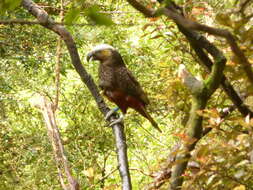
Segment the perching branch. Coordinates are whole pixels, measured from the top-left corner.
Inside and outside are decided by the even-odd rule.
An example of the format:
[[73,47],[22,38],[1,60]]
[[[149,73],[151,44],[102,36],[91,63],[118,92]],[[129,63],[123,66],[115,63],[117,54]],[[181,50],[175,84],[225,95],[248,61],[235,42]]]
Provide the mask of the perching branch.
[[[100,111],[105,115],[110,110],[99,93],[98,89],[93,80],[91,76],[90,76],[82,65],[75,43],[70,33],[62,26],[56,23],[50,18],[48,14],[31,0],[22,0],[22,6],[27,10],[34,16],[36,17],[42,26],[58,34],[64,41],[66,45],[70,55],[72,63],[77,72],[83,81],[90,91],[95,100]],[[127,147],[125,139],[124,128],[123,124],[113,124],[113,129],[115,137],[119,167],[119,170],[122,181],[122,190],[130,190],[132,189],[127,157]],[[109,119],[112,123],[116,118],[115,116],[111,116]]]

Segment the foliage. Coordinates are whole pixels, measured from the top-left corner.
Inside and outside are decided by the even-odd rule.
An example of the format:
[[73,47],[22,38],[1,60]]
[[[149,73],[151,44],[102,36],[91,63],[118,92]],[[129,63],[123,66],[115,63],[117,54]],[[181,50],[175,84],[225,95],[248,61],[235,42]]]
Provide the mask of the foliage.
[[[65,18],[64,22],[76,41],[83,64],[90,74],[97,80],[97,64],[85,62],[87,52],[96,44],[107,43],[117,48],[122,55],[129,68],[138,79],[151,99],[150,111],[165,133],[159,135],[146,120],[130,109],[125,120],[131,176],[133,181],[133,189],[143,189],[154,180],[151,176],[167,164],[167,158],[171,147],[179,140],[185,140],[182,135],[185,131],[184,125],[189,115],[190,103],[189,92],[183,86],[177,77],[177,69],[180,63],[185,64],[190,71],[201,78],[205,78],[209,75],[198,63],[198,59],[190,48],[188,43],[171,21],[162,17],[149,19],[145,18],[125,1],[98,0],[91,2],[82,0],[78,1],[67,1],[64,8]],[[56,92],[55,81],[55,73],[57,36],[39,25],[0,25],[0,179],[0,189],[61,189],[50,143],[48,139],[43,120],[38,110],[32,105],[38,94],[43,94],[53,100]],[[70,64],[70,59],[66,48],[62,47],[63,53],[61,57],[61,79],[59,108],[57,112],[57,121],[59,125],[67,156],[72,166],[73,175],[79,180],[82,189],[116,189],[120,187],[120,179],[116,170],[117,164],[112,133],[97,108],[94,100]],[[251,178],[253,174],[252,161],[252,119],[242,117],[236,110],[220,122],[220,111],[230,106],[232,103],[222,90],[217,90],[209,102],[207,110],[199,113],[205,115],[204,127],[212,127],[213,131],[199,142],[191,160],[198,164],[197,170],[188,169],[185,175],[184,189],[253,189]],[[231,11],[238,1],[204,1],[195,0],[191,1],[180,1],[190,18],[205,24],[228,29],[237,37],[239,44],[252,64],[252,30],[252,19],[239,12],[228,14],[223,10]],[[253,89],[247,81],[245,73],[226,43],[220,39],[209,36],[207,37],[224,52],[228,60],[225,73],[237,90],[248,95],[245,103],[253,107],[251,95]],[[11,1],[5,0],[0,3],[1,20],[18,19],[31,20],[32,17],[19,6],[20,0]],[[43,0],[36,2],[50,13],[55,20],[60,20],[59,14],[60,1],[51,1]],[[139,1],[150,7],[158,8],[160,4],[155,1]],[[253,11],[250,6],[245,9],[246,14]]]
[[0,14],[2,14],[6,12],[8,10],[13,10],[19,6],[21,2],[21,0],[4,0],[0,2]]

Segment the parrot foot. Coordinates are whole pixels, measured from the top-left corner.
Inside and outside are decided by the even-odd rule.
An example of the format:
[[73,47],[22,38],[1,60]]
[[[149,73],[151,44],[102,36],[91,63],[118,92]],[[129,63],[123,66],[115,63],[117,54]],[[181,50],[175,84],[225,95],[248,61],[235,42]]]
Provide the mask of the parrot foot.
[[109,124],[110,127],[116,124],[121,123],[123,122],[124,116],[125,115],[120,115],[120,117]]
[[108,120],[111,115],[112,115],[120,109],[117,107],[112,109],[108,112],[107,113],[105,117],[105,120]]
[[[108,112],[107,113],[105,117],[105,118],[107,121],[110,117],[112,115],[120,109],[117,107],[112,109]],[[123,119],[124,119],[124,115],[121,114],[120,117],[115,120],[109,124],[110,127],[114,125],[114,124],[121,123],[122,123]]]

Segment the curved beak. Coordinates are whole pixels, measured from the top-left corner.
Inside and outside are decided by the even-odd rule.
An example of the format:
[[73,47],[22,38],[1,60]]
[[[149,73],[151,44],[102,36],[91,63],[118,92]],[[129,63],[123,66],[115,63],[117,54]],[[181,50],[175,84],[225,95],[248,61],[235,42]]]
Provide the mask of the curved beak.
[[94,57],[94,52],[93,51],[88,53],[86,59],[88,63],[91,59],[91,62],[94,58],[93,55]]

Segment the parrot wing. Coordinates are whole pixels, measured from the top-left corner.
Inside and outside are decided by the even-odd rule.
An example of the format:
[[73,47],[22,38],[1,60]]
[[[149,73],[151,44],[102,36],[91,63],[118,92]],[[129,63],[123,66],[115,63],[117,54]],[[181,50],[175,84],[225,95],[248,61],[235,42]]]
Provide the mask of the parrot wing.
[[125,84],[123,88],[122,89],[125,93],[134,97],[138,99],[144,103],[145,105],[149,104],[149,100],[147,96],[143,90],[139,83],[135,78],[131,72],[126,68],[125,69],[124,76]]

